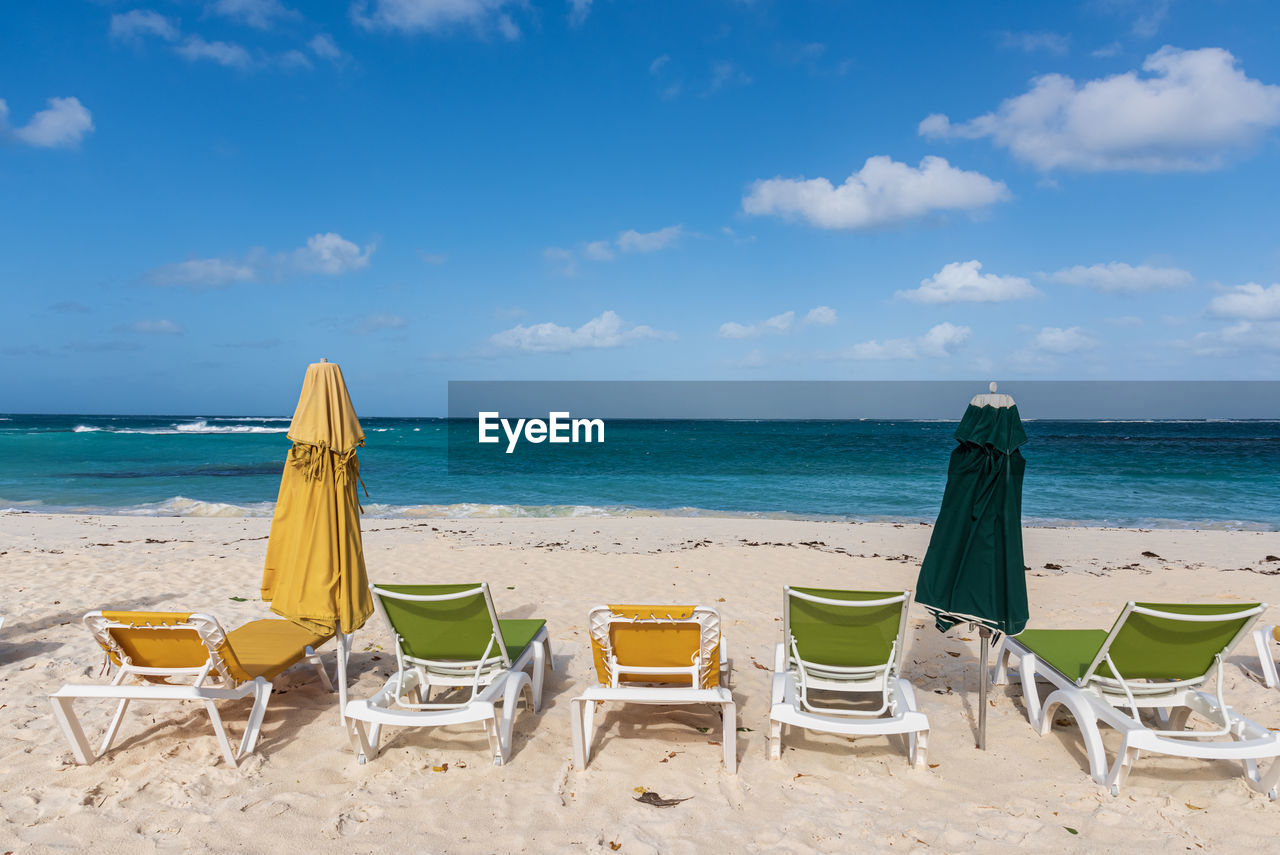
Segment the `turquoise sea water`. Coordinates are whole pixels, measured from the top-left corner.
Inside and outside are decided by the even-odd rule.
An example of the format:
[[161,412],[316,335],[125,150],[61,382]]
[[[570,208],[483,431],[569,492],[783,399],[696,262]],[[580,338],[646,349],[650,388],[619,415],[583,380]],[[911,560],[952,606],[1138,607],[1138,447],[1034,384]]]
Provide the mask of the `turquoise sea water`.
[[[955,423],[905,421],[609,422],[605,448],[559,446],[559,463],[490,474],[450,474],[446,420],[364,418],[367,445],[360,453],[366,516],[417,517],[624,515],[650,513],[785,516],[863,520],[933,521],[941,499]],[[219,417],[12,415],[0,419],[0,509],[152,515],[270,515],[288,445],[285,418]],[[1024,515],[1028,523],[1280,530],[1280,421],[1125,422],[1026,421]]]

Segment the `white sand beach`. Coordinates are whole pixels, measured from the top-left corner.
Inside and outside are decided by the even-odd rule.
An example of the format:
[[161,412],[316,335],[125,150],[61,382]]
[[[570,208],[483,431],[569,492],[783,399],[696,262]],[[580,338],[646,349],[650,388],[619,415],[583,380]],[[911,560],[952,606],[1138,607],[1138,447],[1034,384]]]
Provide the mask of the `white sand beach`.
[[[383,756],[359,766],[339,727],[336,700],[303,668],[280,678],[256,754],[234,769],[221,762],[204,710],[189,704],[134,704],[113,752],[90,767],[75,766],[51,715],[47,694],[66,682],[100,679],[103,655],[79,621],[85,611],[102,607],[208,611],[230,628],[269,614],[257,597],[270,520],[0,515],[0,611],[7,619],[0,633],[0,851],[200,852],[205,851],[420,852],[827,852],[1274,851],[1280,838],[1280,806],[1246,788],[1235,765],[1144,755],[1118,798],[1090,781],[1079,732],[1071,725],[1039,738],[1024,719],[1017,685],[994,689],[987,752],[974,750],[977,634],[936,632],[922,608],[913,607],[906,671],[931,722],[928,768],[910,769],[900,742],[791,732],[780,762],[765,759],[769,675],[785,583],[857,588],[912,588],[929,538],[929,526],[711,518],[608,518],[488,520],[365,520],[365,551],[371,580],[402,582],[489,581],[503,616],[547,619],[555,664],[541,714],[519,713],[510,764],[494,767],[480,726],[387,733]],[[1125,600],[1267,600],[1270,622],[1280,621],[1280,550],[1280,533],[1040,528],[1025,531],[1032,626],[1107,627]],[[721,608],[734,666],[733,689],[739,709],[739,774],[726,775],[714,740],[713,713],[614,706],[599,717],[594,753],[585,773],[572,769],[568,702],[590,679],[585,614],[594,603],[609,602],[703,602]],[[1243,714],[1280,728],[1280,692],[1262,687],[1252,648],[1241,646],[1226,668],[1228,697]],[[371,696],[394,665],[386,633],[375,617],[354,639],[352,696]],[[223,716],[237,739],[251,702],[224,703]],[[686,802],[662,809],[634,801],[639,786]],[[82,706],[84,721],[95,730],[105,725],[109,708]]]

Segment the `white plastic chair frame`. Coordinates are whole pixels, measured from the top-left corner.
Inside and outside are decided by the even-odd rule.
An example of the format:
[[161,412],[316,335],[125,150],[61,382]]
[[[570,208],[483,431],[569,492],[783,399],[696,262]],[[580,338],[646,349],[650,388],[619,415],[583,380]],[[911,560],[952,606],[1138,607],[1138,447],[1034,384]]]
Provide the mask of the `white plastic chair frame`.
[[[1280,757],[1280,734],[1235,712],[1224,700],[1223,669],[1225,655],[1248,634],[1258,616],[1268,608],[1266,604],[1234,613],[1201,615],[1166,612],[1128,603],[1080,680],[1072,680],[1010,636],[1005,636],[997,658],[994,684],[1007,684],[1010,661],[1016,658],[1029,722],[1042,737],[1051,731],[1058,707],[1067,707],[1079,727],[1087,749],[1091,778],[1117,795],[1143,750],[1180,757],[1242,761],[1246,785],[1275,801],[1280,787],[1280,762],[1273,762],[1265,776],[1260,773],[1257,760]],[[1110,657],[1110,648],[1131,613],[1178,621],[1202,623],[1249,619],[1216,657],[1214,666],[1200,677],[1175,681],[1151,682],[1124,679]],[[1122,742],[1115,761],[1108,766],[1099,724],[1103,723],[1122,733]],[[1218,725],[1216,731],[1186,730],[1185,725],[1193,712]],[[1163,728],[1150,728],[1141,721],[1140,710],[1153,709]],[[1036,677],[1051,683],[1055,688],[1042,703]],[[1214,696],[1197,690],[1213,676],[1218,677]],[[1231,741],[1204,742],[1200,739],[1230,735]],[[1106,677],[1095,673],[1105,663],[1114,677]]]
[[[929,726],[927,716],[917,710],[914,687],[900,675],[911,592],[875,600],[850,600],[826,598],[795,590],[789,586],[784,588],[783,619],[783,642],[776,646],[770,715],[769,758],[775,760],[781,756],[783,724],[853,736],[907,733],[909,764],[918,767],[926,763]],[[802,659],[790,630],[790,604],[792,599],[845,608],[871,608],[901,603],[899,627],[887,661],[881,665],[858,667],[831,666]],[[874,709],[820,706],[808,699],[810,689],[847,693],[880,693],[881,705]]]
[[[482,721],[496,765],[503,765],[510,756],[512,728],[521,691],[528,690],[527,705],[535,712],[540,712],[545,670],[552,666],[547,630],[544,626],[515,661],[510,660],[487,582],[476,587],[453,593],[425,595],[398,593],[370,584],[376,610],[393,637],[398,670],[372,698],[347,702],[344,713],[349,721],[349,736],[361,764],[378,757],[382,726],[431,727]],[[440,602],[479,596],[483,595],[494,631],[480,659],[466,661],[419,659],[406,654],[399,636],[383,605],[383,598],[415,602]],[[464,702],[430,703],[431,688],[470,687],[470,694]],[[499,720],[495,704],[502,702],[502,715]]]
[[[130,702],[134,700],[192,700],[204,703],[225,761],[233,767],[255,748],[272,690],[272,683],[261,677],[242,682],[232,676],[217,650],[226,643],[226,633],[215,617],[200,613],[191,614],[186,621],[157,625],[144,624],[149,629],[195,632],[208,650],[209,658],[202,666],[185,668],[157,668],[134,664],[110,633],[114,629],[134,629],[137,625],[110,621],[99,610],[85,614],[84,623],[98,642],[111,651],[118,662],[115,675],[109,684],[67,684],[50,696],[55,717],[71,746],[75,762],[86,766],[108,751],[117,734]],[[120,700],[98,750],[93,750],[74,711],[73,702],[79,698]],[[233,751],[215,701],[240,699],[251,694],[254,701],[238,751]],[[314,666],[326,691],[332,692],[334,688],[318,654],[309,645],[303,658]],[[191,678],[191,684],[162,684],[124,685],[129,677]]]
[[1277,667],[1271,645],[1276,636],[1277,625],[1269,625],[1254,630],[1252,636],[1258,654],[1263,681],[1267,687],[1274,688],[1280,685],[1280,678],[1277,673]]
[[[736,706],[729,685],[732,667],[721,630],[721,617],[715,608],[696,605],[688,618],[651,614],[646,618],[617,615],[608,605],[597,605],[590,610],[588,620],[590,636],[604,649],[610,684],[590,686],[570,703],[574,764],[577,769],[585,771],[589,758],[597,703],[612,702],[663,705],[708,704],[718,706],[722,722],[723,761],[729,774],[736,774]],[[617,623],[652,623],[693,624],[699,628],[700,643],[688,666],[647,666],[619,663],[612,647],[610,628]],[[651,685],[632,681],[620,686],[621,674],[642,676],[689,677],[689,687],[664,683]],[[703,688],[711,666],[711,652],[719,646],[719,668],[716,687]]]

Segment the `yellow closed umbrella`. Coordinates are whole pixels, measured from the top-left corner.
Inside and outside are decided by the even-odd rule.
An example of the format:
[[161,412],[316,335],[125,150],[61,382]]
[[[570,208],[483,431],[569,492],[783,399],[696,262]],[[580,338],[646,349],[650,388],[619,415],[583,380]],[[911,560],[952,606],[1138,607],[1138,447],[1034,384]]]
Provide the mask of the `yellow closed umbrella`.
[[273,612],[321,634],[336,634],[338,643],[338,671],[341,708],[346,704],[346,663],[350,636],[372,615],[373,606],[367,580],[360,528],[360,507],[356,492],[360,478],[356,450],[365,441],[339,365],[322,361],[308,366],[298,404],[287,435],[293,441],[283,473],[268,542],[261,593]]

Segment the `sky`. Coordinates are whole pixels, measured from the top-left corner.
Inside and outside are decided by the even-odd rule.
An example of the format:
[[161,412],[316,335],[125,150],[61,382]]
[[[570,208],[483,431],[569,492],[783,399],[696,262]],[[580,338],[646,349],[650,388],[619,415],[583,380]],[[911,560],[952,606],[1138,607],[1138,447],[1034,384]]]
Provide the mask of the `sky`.
[[0,382],[0,412],[288,414],[308,362],[340,362],[361,415],[442,415],[449,380],[1268,380],[1280,377],[1280,51],[1280,8],[1267,0],[1087,0],[1077,3],[880,3],[831,0],[149,0],[7,4],[0,33]]

